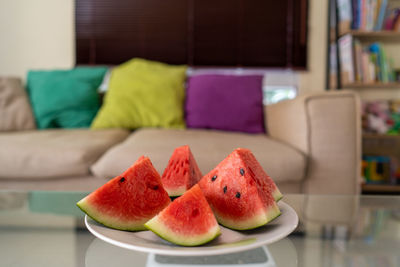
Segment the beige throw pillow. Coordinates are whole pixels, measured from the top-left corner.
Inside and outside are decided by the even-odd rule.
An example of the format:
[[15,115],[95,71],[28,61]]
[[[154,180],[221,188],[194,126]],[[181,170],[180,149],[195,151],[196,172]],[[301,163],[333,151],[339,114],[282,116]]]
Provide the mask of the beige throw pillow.
[[8,131],[27,130],[36,128],[35,122],[30,104],[25,90],[22,84],[21,79],[12,77],[0,77],[0,131]]

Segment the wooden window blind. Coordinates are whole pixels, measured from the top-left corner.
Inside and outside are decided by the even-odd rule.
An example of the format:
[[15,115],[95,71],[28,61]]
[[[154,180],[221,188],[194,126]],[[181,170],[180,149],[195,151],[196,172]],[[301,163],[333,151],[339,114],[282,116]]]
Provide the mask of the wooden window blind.
[[188,64],[194,66],[273,67],[306,68],[307,34],[307,0],[282,0],[278,1],[266,0],[123,0],[76,0],[75,11],[76,41],[76,64],[119,64],[134,57],[139,57],[174,64]]

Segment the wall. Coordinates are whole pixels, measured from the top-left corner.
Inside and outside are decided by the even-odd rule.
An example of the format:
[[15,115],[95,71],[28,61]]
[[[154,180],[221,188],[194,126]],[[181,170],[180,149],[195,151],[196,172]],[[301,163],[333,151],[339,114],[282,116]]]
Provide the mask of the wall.
[[323,92],[326,88],[326,62],[327,40],[327,24],[328,4],[328,0],[309,0],[309,10],[308,33],[308,70],[300,72],[300,83],[299,90],[300,94],[315,92]]
[[25,77],[28,69],[49,68],[67,68],[73,66],[74,62],[74,13],[73,0],[0,0],[0,75],[13,75],[21,77]]
[[[60,68],[68,68],[74,66],[74,0],[0,0],[0,75],[13,75],[25,78],[27,70],[31,69]],[[323,91],[325,87],[326,40],[326,28],[327,0],[309,0],[309,31],[308,60],[308,71],[300,71],[299,80],[300,86],[299,90],[301,94],[309,92]]]

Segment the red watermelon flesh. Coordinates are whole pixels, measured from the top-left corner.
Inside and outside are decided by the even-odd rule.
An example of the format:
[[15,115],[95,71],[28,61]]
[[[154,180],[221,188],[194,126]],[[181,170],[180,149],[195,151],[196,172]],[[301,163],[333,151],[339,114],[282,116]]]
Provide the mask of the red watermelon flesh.
[[251,151],[247,149],[242,149],[240,148],[236,150],[237,152],[246,164],[248,170],[250,174],[254,179],[258,186],[265,192],[270,192],[276,201],[279,201],[283,196],[273,180],[264,170],[257,160],[254,155]]
[[176,244],[184,246],[194,246],[203,244],[212,240],[220,234],[220,228],[210,207],[199,186],[195,185],[180,197],[176,199],[166,208],[155,217],[145,224],[146,227],[164,239]]
[[272,187],[266,175],[260,175],[262,174],[250,150],[244,149],[236,149],[214,169],[200,180],[199,184],[219,223],[232,229],[241,230],[252,229],[263,225],[267,223],[280,215],[280,211],[272,194]]
[[179,147],[175,149],[161,178],[165,189],[168,192],[169,196],[180,196],[198,182],[202,178],[202,174],[198,166],[190,149],[188,145],[184,145]]
[[138,230],[145,230],[144,223],[153,217],[170,203],[170,199],[167,193],[163,188],[160,176],[153,166],[149,158],[141,156],[133,165],[120,175],[112,179],[77,203],[78,207],[84,211],[90,217],[102,224],[115,229],[135,231]]

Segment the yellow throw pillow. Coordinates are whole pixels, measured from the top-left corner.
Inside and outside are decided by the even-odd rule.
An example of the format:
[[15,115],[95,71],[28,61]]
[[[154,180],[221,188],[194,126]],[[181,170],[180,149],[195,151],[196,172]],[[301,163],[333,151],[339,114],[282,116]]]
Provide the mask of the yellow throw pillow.
[[108,91],[105,96],[103,105],[96,116],[91,126],[92,129],[109,128],[122,128],[133,129],[144,127],[185,128],[184,115],[184,105],[185,91],[184,87],[187,66],[174,66],[138,58],[135,58],[113,69],[110,80]]

